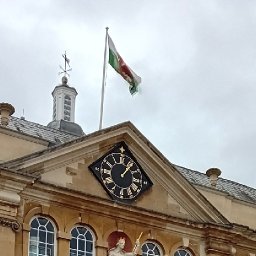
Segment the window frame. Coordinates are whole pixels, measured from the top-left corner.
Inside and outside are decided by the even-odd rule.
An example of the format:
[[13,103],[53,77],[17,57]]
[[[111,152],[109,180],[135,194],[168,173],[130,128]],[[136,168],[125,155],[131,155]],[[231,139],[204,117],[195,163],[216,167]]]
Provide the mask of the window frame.
[[[56,233],[57,235],[57,229],[55,224],[53,220],[47,216],[39,215],[37,215],[32,218],[31,219],[29,223],[30,228],[28,236],[28,256],[30,256],[30,248],[31,238],[30,233],[31,235],[32,225],[31,227],[32,222],[36,219],[42,218],[48,220],[47,224],[49,221],[53,227],[53,255],[50,256],[57,256],[57,238]],[[35,256],[38,256],[39,254],[39,252],[37,252]],[[37,229],[38,231],[39,229],[40,225]],[[37,221],[39,222],[38,219]],[[43,243],[46,244],[48,243]]]
[[[72,235],[72,231],[76,228],[84,228],[88,231],[89,231],[92,237],[92,249],[91,256],[95,256],[96,254],[96,236],[94,230],[87,225],[80,224],[76,224],[78,225],[73,226],[70,231],[71,239],[70,238],[69,252],[69,256],[71,256],[71,242],[73,238],[76,238],[77,241],[77,237],[73,237]],[[78,251],[78,250],[76,247],[76,256]],[[86,239],[85,241],[87,241]],[[87,252],[86,253],[87,255]]]
[[[159,242],[150,240],[146,240],[141,246],[141,248],[142,256],[144,255],[144,253],[142,247],[147,244],[151,244],[156,245],[154,246],[158,249],[159,253],[159,256],[164,256],[163,255],[163,251],[162,247]],[[150,256],[153,254],[149,254],[147,252],[145,256]],[[154,254],[154,256],[158,256],[157,254]]]
[[176,249],[173,255],[174,256],[180,256],[178,255],[174,255],[179,251],[184,251],[187,253],[183,256],[193,256],[194,255],[189,248],[180,247]]

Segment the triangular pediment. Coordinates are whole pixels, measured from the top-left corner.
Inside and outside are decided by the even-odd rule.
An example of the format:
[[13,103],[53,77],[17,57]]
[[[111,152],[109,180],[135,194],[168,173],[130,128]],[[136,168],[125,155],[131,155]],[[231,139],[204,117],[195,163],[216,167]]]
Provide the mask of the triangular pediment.
[[103,156],[121,142],[125,143],[138,163],[152,182],[152,186],[146,190],[133,201],[132,200],[128,207],[138,207],[139,209],[160,214],[202,223],[213,223],[226,224],[228,222],[208,200],[183,177],[173,164],[168,161],[129,121],[91,134],[65,144],[36,153],[22,159],[6,163],[6,167],[15,171],[37,176],[40,183],[53,185],[63,190],[67,189],[76,193],[92,196],[101,200],[114,201],[104,187],[90,170],[89,166]]

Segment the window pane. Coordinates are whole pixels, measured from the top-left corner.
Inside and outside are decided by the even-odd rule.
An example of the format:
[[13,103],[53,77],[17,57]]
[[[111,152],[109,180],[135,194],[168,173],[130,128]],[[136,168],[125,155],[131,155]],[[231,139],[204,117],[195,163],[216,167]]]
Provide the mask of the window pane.
[[71,233],[73,237],[77,237],[78,235],[77,229],[75,227],[71,232]]
[[83,227],[77,227],[77,229],[79,233],[80,234],[84,234],[86,231],[87,230]]
[[175,256],[191,256],[190,252],[184,249],[180,249],[176,251],[174,255]]
[[39,224],[37,219],[34,219],[31,223],[31,227],[34,228],[38,228]]
[[46,241],[46,232],[44,231],[40,231],[39,234],[39,241],[45,243]]
[[53,232],[54,232],[54,228],[51,222],[47,222],[49,223],[46,225],[47,230]]
[[154,245],[151,243],[147,243],[148,250],[149,249],[153,249]]
[[53,249],[54,251],[53,245],[47,245],[47,256],[52,256],[53,254]]
[[40,254],[44,255],[45,253],[46,247],[45,249],[45,244],[40,243],[39,246],[39,254]]
[[38,232],[37,229],[31,229],[30,234],[30,239],[33,240],[37,240],[37,236]]
[[37,252],[37,248],[38,246],[36,242],[33,244],[34,243],[30,243],[29,251],[32,253],[36,253]]
[[38,220],[41,225],[45,226],[48,221],[46,218],[43,218],[39,217]]
[[89,232],[87,232],[86,235],[86,239],[92,241],[93,239],[92,238],[92,234]]
[[85,255],[84,252],[78,251],[78,256],[84,256]]
[[77,249],[77,240],[72,238],[70,244],[70,248],[73,249]]
[[78,249],[84,251],[85,251],[85,241],[80,239],[78,241]]
[[93,243],[89,241],[87,241],[86,244],[86,250],[87,252],[91,252],[93,249]]
[[53,244],[54,242],[54,233],[48,232],[47,235],[47,243]]
[[70,250],[70,256],[76,256],[76,250]]

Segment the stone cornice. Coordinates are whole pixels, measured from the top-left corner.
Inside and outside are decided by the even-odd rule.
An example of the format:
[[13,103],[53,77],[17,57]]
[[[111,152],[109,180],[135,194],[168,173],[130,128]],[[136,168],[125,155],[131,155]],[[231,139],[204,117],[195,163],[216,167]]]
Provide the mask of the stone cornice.
[[[134,206],[118,204],[109,199],[104,199],[98,196],[87,194],[74,190],[60,187],[43,182],[37,181],[32,187],[28,187],[23,193],[21,197],[36,201],[40,200],[43,204],[44,201],[53,205],[75,209],[78,211],[83,211],[104,215],[106,214],[110,217],[117,217],[116,212],[123,212],[117,216],[123,220],[135,222],[139,224],[141,223],[148,224],[148,218],[153,219],[152,225],[160,228],[165,222],[165,228],[170,229],[174,228],[178,233],[190,229],[196,234],[196,229],[200,234],[208,224],[196,221],[193,221],[175,216],[167,215],[166,214],[149,210],[133,205]],[[232,226],[228,224],[213,224],[211,225],[225,229],[230,229]],[[174,227],[179,225],[179,230]]]

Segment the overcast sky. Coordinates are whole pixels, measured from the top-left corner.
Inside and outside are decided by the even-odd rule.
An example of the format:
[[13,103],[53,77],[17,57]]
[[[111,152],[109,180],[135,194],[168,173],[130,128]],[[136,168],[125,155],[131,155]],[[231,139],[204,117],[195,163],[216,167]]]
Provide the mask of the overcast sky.
[[202,172],[214,166],[222,170],[222,177],[244,184],[256,187],[256,63],[256,1],[238,0],[163,0],[159,1],[147,0],[131,0],[127,1],[113,0],[41,0],[0,0],[0,30],[1,38],[0,77],[1,101],[13,104],[16,110],[14,116],[20,117],[24,114],[27,120],[46,125],[52,120],[52,91],[60,82],[59,65],[64,65],[62,54],[66,51],[72,67],[69,82],[78,92],[76,103],[76,121],[87,134],[97,130],[99,125],[99,118],[105,31],[105,27],[109,26],[109,33],[117,49],[127,63],[142,79],[140,93],[132,97],[129,93],[127,83],[109,66],[107,70],[107,80],[104,110],[103,126],[107,127],[129,120],[173,163]]

